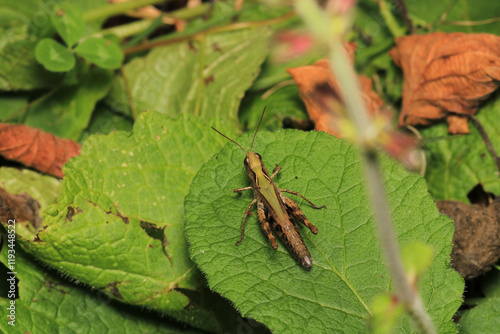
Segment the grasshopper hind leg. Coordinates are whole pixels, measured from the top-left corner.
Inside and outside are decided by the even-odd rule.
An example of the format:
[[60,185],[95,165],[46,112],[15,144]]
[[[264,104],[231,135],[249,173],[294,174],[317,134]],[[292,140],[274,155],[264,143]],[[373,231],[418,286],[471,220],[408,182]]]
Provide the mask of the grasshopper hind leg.
[[257,205],[258,213],[258,218],[260,225],[261,228],[266,235],[269,240],[270,240],[272,248],[277,251],[278,245],[272,231],[270,224],[266,215],[266,213],[265,208],[263,204],[259,202]]
[[300,208],[293,200],[282,195],[281,197],[284,203],[287,208],[287,210],[292,216],[292,217],[296,219],[306,226],[312,233],[316,235],[318,232],[318,228],[311,223]]
[[[271,245],[274,250],[277,250],[278,245],[272,232],[270,224],[269,224],[264,205],[262,203],[258,203],[257,206],[257,213],[260,226],[263,231],[271,242]],[[253,205],[257,202],[257,199],[254,199],[247,208],[244,215],[240,239],[234,244],[237,246],[243,241],[246,222],[247,217],[251,214],[251,209]]]

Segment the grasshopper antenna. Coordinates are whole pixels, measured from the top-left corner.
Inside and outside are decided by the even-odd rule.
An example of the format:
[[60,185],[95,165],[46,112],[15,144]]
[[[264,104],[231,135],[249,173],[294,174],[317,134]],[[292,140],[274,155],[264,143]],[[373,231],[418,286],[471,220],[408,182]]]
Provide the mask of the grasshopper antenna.
[[255,132],[252,140],[251,151],[253,151],[253,147],[255,138],[258,131],[260,127],[261,123],[263,119],[264,114],[266,110],[266,107],[268,106],[265,106],[261,116],[260,120],[258,124],[258,126]]
[[232,139],[228,137],[213,127],[210,127],[222,136],[235,144],[242,149],[245,153],[246,155],[247,153],[247,152],[242,146]]

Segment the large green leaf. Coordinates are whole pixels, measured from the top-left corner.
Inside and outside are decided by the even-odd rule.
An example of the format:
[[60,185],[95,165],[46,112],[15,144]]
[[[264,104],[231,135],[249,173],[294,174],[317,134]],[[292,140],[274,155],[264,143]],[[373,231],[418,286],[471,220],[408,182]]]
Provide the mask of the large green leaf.
[[106,95],[110,88],[112,78],[112,74],[110,71],[98,68],[93,68],[83,75],[83,77],[78,85],[67,87],[61,87],[52,95],[48,98],[36,104],[29,109],[25,120],[25,124],[50,132],[60,137],[74,140],[78,140],[83,130],[87,127],[96,104],[101,99]]
[[[500,195],[500,182],[496,165],[476,127],[469,121],[470,135],[448,135],[447,125],[443,123],[420,131],[425,140],[425,148],[427,160],[426,178],[429,184],[429,190],[437,200],[457,200],[468,204],[467,193],[480,182],[486,191]],[[490,100],[486,105],[481,108],[477,117],[488,134],[497,152],[500,148],[500,100],[497,96]]]
[[[147,109],[154,110],[173,116],[185,112],[190,112],[205,120],[217,117],[216,127],[230,124],[232,129],[238,129],[237,109],[244,93],[259,72],[259,68],[268,51],[269,30],[260,28],[206,35],[200,42],[188,41],[178,44],[155,48],[146,57],[135,59],[124,67],[124,72],[129,82],[130,94],[135,110],[139,112]],[[121,76],[115,82],[107,101],[114,109],[130,113],[130,107],[126,86]]]
[[235,322],[236,316],[221,320],[211,313],[210,309],[201,309],[196,299],[197,290],[204,285],[204,280],[189,257],[183,230],[183,201],[191,181],[199,167],[222,146],[225,140],[209,128],[209,124],[189,114],[184,114],[174,119],[155,112],[142,113],[134,126],[133,133],[115,132],[108,135],[95,135],[86,140],[81,155],[70,160],[64,167],[65,176],[58,203],[48,208],[43,218],[44,229],[35,236],[20,240],[30,253],[63,273],[89,285],[123,302],[157,310],[198,327],[220,333],[228,322]]
[[[10,299],[0,297],[0,306],[4,317],[0,323],[0,330],[4,333],[29,333],[33,334],[52,333],[135,333],[179,333],[180,329],[174,324],[169,323],[167,319],[158,317],[143,311],[124,306],[112,301],[105,295],[92,292],[85,288],[76,286],[62,280],[56,273],[48,271],[18,248],[16,252],[15,266],[16,276],[19,281],[17,289],[20,298],[15,300],[15,327],[8,324],[6,307],[10,307]],[[0,258],[1,263],[7,264],[7,248],[5,243]],[[191,334],[202,333],[195,330],[183,330],[182,333]]]
[[[243,166],[243,152],[231,142],[200,169],[185,200],[185,227],[192,258],[207,276],[211,288],[233,301],[242,314],[263,323],[276,333],[331,333],[335,332],[358,333],[365,331],[366,318],[370,311],[368,306],[377,293],[390,291],[392,284],[382,256],[363,179],[358,151],[347,142],[324,133],[288,130],[275,133],[259,132],[254,145],[255,151],[261,153],[268,168],[278,164],[284,168],[276,178],[280,187],[300,192],[317,205],[326,205],[328,209],[316,210],[299,198],[295,198],[307,216],[320,229],[316,237],[303,227],[301,232],[314,260],[313,268],[309,271],[302,269],[281,244],[278,250],[274,251],[258,225],[256,215],[248,217],[245,238],[239,247],[234,245],[239,238],[243,213],[253,197],[250,191],[240,195],[233,193],[232,189],[249,185]],[[384,158],[382,164],[395,231],[401,246],[417,240],[430,245],[437,251],[431,265],[420,281],[420,290],[424,303],[440,333],[455,332],[456,328],[451,319],[461,302],[464,283],[459,274],[450,268],[450,255],[452,247],[453,223],[449,218],[439,213],[420,176],[408,172],[394,161]],[[404,317],[398,324],[398,332],[413,332],[408,318]],[[241,144],[248,147],[253,134],[249,132],[236,140]]]

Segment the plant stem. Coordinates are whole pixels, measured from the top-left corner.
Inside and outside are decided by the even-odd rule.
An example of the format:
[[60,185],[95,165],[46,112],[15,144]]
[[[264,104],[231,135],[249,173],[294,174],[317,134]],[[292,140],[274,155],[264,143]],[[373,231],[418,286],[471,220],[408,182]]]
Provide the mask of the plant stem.
[[369,119],[362,97],[357,77],[340,41],[336,40],[330,44],[330,60],[333,73],[336,79],[341,82],[340,89],[348,114],[356,129],[357,138],[364,152],[364,164],[369,194],[372,203],[381,246],[392,276],[399,299],[406,307],[418,330],[422,333],[432,334],[436,333],[430,317],[424,308],[419,295],[411,287],[404,272],[395,234],[393,230],[381,171],[377,159],[377,153],[372,145],[377,135],[377,131],[374,125]]
[[120,39],[136,35],[148,28],[152,24],[153,20],[145,19],[143,20],[135,21],[130,23],[121,25],[114,27],[102,30],[96,33],[87,37],[102,37],[108,35],[116,35]]
[[390,9],[390,7],[387,3],[386,0],[377,0],[378,6],[379,4],[380,13],[394,38],[402,36],[406,33],[405,32],[404,28],[401,28],[392,13]]
[[382,175],[378,161],[375,149],[366,149],[364,157],[365,172],[367,179],[369,195],[370,195],[380,242],[391,273],[392,278],[400,301],[405,305],[419,333],[436,333],[429,315],[425,310],[420,297],[411,287],[404,272],[395,234],[392,227],[388,204],[386,198]]
[[[149,27],[150,27],[154,20],[150,19],[145,19],[136,21],[129,23],[106,29],[100,31],[88,37],[100,37],[111,34],[116,36],[121,39],[139,34],[140,33]],[[187,20],[199,16],[203,14],[208,10],[209,4],[202,4],[193,8],[185,8],[174,11],[164,15],[166,17],[174,19],[178,19]]]
[[479,120],[473,115],[467,115],[470,120],[471,120],[478,130],[481,136],[482,136],[487,148],[493,159],[494,160],[498,170],[500,171],[500,159],[494,148],[492,143],[486,131]]
[[82,14],[85,22],[109,17],[118,15],[134,9],[151,5],[165,2],[167,0],[133,0],[135,1],[130,1],[109,5],[91,10]]
[[[382,175],[378,161],[375,146],[378,130],[368,116],[363,100],[356,73],[348,58],[342,43],[343,30],[331,27],[342,27],[346,25],[346,16],[334,13],[326,15],[313,0],[297,0],[297,10],[316,37],[328,46],[330,50],[329,54],[330,65],[334,76],[339,83],[340,92],[349,117],[356,130],[356,141],[360,144],[364,159],[363,160],[369,195],[371,199],[381,247],[385,257],[400,301],[404,304],[416,327],[419,332],[431,334],[436,333],[430,317],[424,308],[418,292],[413,290],[405,275],[398,248],[396,236],[393,230]],[[379,0],[379,4],[385,4],[384,0]]]
[[212,34],[238,30],[280,23],[295,16],[295,12],[292,11],[288,13],[276,18],[260,21],[238,22],[226,25],[213,27],[196,33],[154,41],[128,48],[124,50],[124,54],[129,54],[150,49],[154,47],[167,45],[186,40],[194,40],[209,34]]

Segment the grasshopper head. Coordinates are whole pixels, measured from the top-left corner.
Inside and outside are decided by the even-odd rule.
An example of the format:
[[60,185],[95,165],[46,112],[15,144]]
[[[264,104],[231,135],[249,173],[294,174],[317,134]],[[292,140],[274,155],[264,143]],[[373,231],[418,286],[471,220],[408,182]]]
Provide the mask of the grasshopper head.
[[262,160],[261,155],[252,151],[251,151],[249,152],[248,152],[244,162],[248,167],[252,169],[252,170],[256,168],[260,168],[261,165],[262,167]]
[[248,175],[250,179],[254,180],[258,180],[258,176],[262,175],[263,171],[263,166],[262,159],[260,155],[260,154],[250,151],[251,152],[247,152],[247,156],[245,158],[244,163],[247,175]]

